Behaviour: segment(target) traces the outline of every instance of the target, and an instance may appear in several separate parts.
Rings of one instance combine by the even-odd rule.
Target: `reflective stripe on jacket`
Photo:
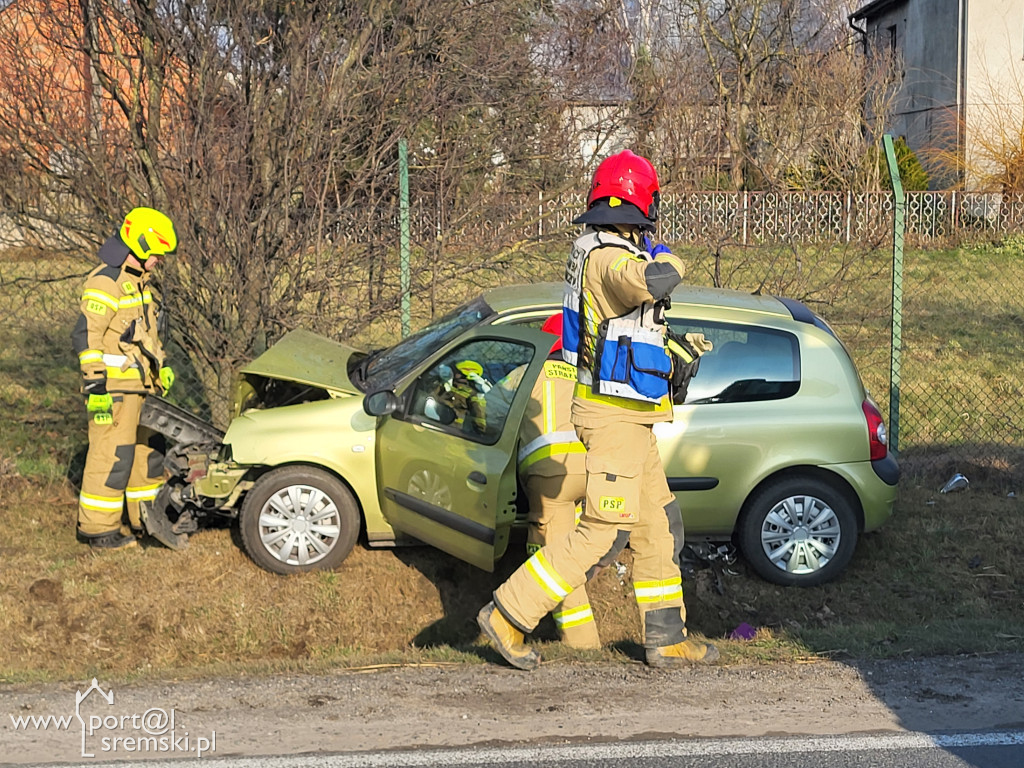
[[[579,441],[571,421],[571,407],[576,378],[576,367],[557,359],[547,359],[534,386],[520,430],[520,448],[518,454],[519,473],[524,476],[534,474],[548,476],[585,473],[585,448]]]
[[[158,302],[149,286],[149,276],[145,271],[138,275],[123,266],[119,267],[103,264],[92,271],[87,278],[82,292],[79,316],[72,334],[72,345],[79,359],[81,372],[86,383],[105,378],[108,392],[152,392],[158,389],[159,369],[163,366],[165,355],[157,330]]]

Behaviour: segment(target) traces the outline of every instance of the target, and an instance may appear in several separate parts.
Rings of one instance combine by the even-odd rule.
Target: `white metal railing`
[[[661,200],[658,238],[664,242],[751,245],[781,243],[882,243],[892,235],[893,197],[891,192],[733,192],[691,191],[666,194]],[[585,195],[571,194],[550,198],[542,194],[529,201],[513,195],[497,198],[476,215],[442,216],[433,200],[413,200],[411,207],[412,241],[425,244],[442,240],[451,245],[475,245],[573,236],[578,230],[571,220],[585,209]],[[1024,193],[996,194],[947,192],[907,192],[906,237],[909,244],[924,247],[980,235],[995,237],[1024,231]],[[398,211],[382,211],[377,220],[336,221],[332,227],[358,240],[377,242],[399,237]],[[25,233],[0,213],[0,248],[26,244]]]
[[[659,238],[667,242],[717,242],[747,245],[779,243],[880,242],[892,236],[893,196],[891,192],[716,192],[694,191],[665,194],[660,205]],[[907,192],[906,235],[909,242],[923,246],[979,234],[1000,235],[1024,231],[1024,194],[1015,193],[1006,195],[949,191],[941,192]],[[511,213],[503,218],[497,210],[447,234],[449,242],[458,243],[480,237],[507,235],[539,239],[576,232],[570,220],[584,209],[585,196],[574,194],[548,199],[541,195],[534,205],[538,220],[521,230],[507,223],[522,216],[522,200],[508,200],[499,205]],[[436,218],[428,207],[420,206],[414,218],[425,240],[439,234],[431,223]]]

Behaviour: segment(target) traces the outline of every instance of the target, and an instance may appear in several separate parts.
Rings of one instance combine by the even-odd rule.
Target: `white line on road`
[[[752,738],[748,739],[655,741],[587,744],[542,745],[525,747],[403,750],[375,753],[258,757],[146,762],[164,768],[202,765],[206,768],[231,768],[242,762],[247,766],[267,768],[392,768],[439,765],[453,766],[474,764],[542,763],[556,759],[589,762],[644,758],[745,755],[769,753],[779,755],[846,751],[938,749],[1024,745],[1024,731],[932,735],[913,733],[855,736]],[[91,762],[80,765],[95,768],[105,765],[124,768],[125,762],[99,764]]]

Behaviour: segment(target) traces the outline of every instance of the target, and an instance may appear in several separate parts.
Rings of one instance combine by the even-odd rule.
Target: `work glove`
[[[713,343],[709,340],[706,339],[703,333],[685,333],[684,337],[697,351],[699,355],[701,355],[713,349]]]
[[[172,368],[168,366],[165,366],[159,369],[159,379],[163,390],[163,394],[168,394],[167,393],[175,381],[175,375]]]
[[[653,258],[664,253],[672,254],[669,248],[663,244],[654,245],[649,236],[644,235],[642,241],[642,246]]]
[[[670,381],[671,399],[674,404],[684,404],[690,380],[698,373],[700,362],[700,357],[706,352],[713,348],[712,342],[706,339],[703,333],[686,333],[681,337],[670,329],[667,334],[666,345],[672,357],[672,371]]]
[[[474,383],[483,394],[487,394],[491,390],[491,385],[481,376],[475,373],[471,373],[467,377],[470,381]]]
[[[87,396],[87,411],[90,413],[109,413],[112,409],[112,397],[107,392],[105,378],[99,378],[85,381],[83,387],[83,391]]]

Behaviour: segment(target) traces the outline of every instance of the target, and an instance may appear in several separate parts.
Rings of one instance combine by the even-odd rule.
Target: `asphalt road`
[[[562,765],[699,766],[703,768],[876,766],[880,768],[1023,768],[1024,756],[1024,659],[1017,655],[947,657],[909,661],[841,662],[652,670],[641,664],[546,664],[529,674],[498,664],[377,667],[331,674],[150,682],[114,686],[92,680],[46,685],[0,686],[0,765],[58,764],[68,766],[170,761],[169,765],[278,766],[441,766]]]
[[[949,734],[938,736],[912,734],[800,738],[648,741],[595,745],[549,745],[534,747],[434,750],[292,756],[278,756],[147,761],[162,768],[191,768],[200,764],[206,768],[400,768],[533,768],[540,765],[550,768],[615,768],[626,764],[632,768],[817,768],[826,764],[830,768],[1020,768],[1024,763],[1024,731],[1012,732]],[[125,767],[126,762],[104,763],[90,762],[63,764],[67,768]]]

